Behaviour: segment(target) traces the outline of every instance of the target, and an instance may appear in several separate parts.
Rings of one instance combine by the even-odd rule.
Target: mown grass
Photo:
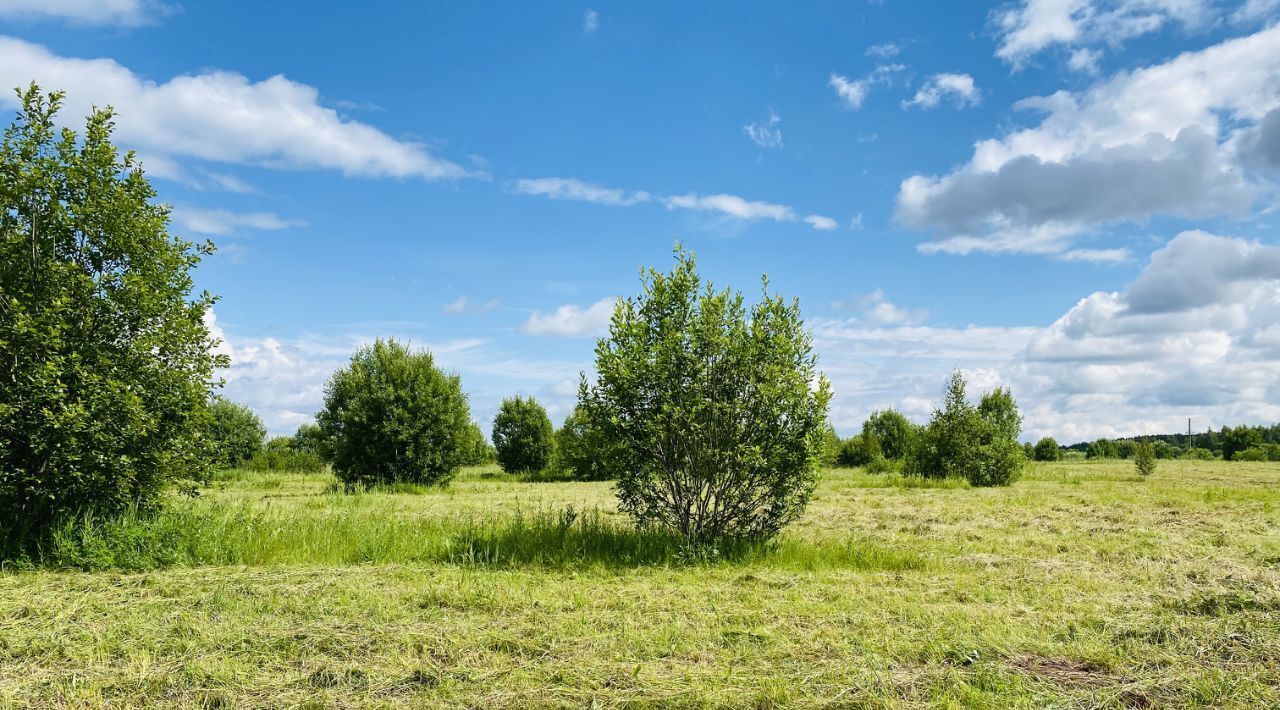
[[[1136,479],[1130,462],[1067,462],[1035,466],[1010,488],[916,487],[917,482],[850,471],[828,471],[807,514],[772,548],[712,560],[687,558],[634,530],[613,509],[609,484],[519,482],[489,468],[472,469],[447,488],[334,495],[327,477],[286,474],[228,474],[201,498],[173,509],[172,534],[192,545],[184,557],[147,571],[73,571],[44,566],[0,574],[0,706],[483,706],[1212,707],[1280,707],[1280,465],[1165,461],[1149,480]],[[128,539],[91,528],[72,549],[92,550],[86,541]],[[126,558],[116,551],[88,556],[83,568]],[[559,514],[570,506],[582,512],[567,527]]]

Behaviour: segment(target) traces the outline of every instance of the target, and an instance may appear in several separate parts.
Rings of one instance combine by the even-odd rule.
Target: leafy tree
[[[467,436],[468,443],[465,448],[466,454],[462,464],[471,466],[495,462],[497,460],[496,451],[486,440],[478,424],[470,421]]]
[[[1087,459],[1110,459],[1119,458],[1119,453],[1115,442],[1109,439],[1101,438],[1089,444],[1086,453]]]
[[[873,434],[869,440],[864,434],[859,434],[842,441],[837,460],[838,465],[846,467],[860,467],[869,465],[874,461],[883,457],[882,451]]]
[[[897,460],[903,458],[913,449],[917,435],[917,427],[904,416],[893,409],[874,412],[864,423],[863,428],[864,437],[869,433],[874,435],[879,444],[884,458]]]
[[[591,422],[617,450],[619,506],[643,524],[658,524],[676,530],[692,542],[703,543],[724,537],[767,539],[803,512],[817,480],[830,394],[829,382],[817,372],[810,336],[805,332],[798,303],[768,294],[766,279],[761,299],[748,309],[741,294],[704,285],[696,271],[694,256],[677,247],[675,267],[669,275],[649,269],[641,296],[618,303],[607,336],[596,347],[597,382],[581,386],[580,400]]]
[[[976,408],[970,405],[966,397],[966,385],[961,374],[955,371],[950,379],[942,408],[936,411],[904,467],[908,473],[928,477],[964,477],[974,486],[1008,485],[1018,477],[1025,462],[1025,453],[1016,440],[1020,430],[1021,418],[1010,392],[1006,389],[998,389],[985,394]]]
[[[1136,470],[1141,475],[1145,477],[1151,475],[1156,469],[1157,463],[1154,446],[1150,441],[1140,441],[1134,443],[1133,456]]]
[[[295,451],[315,454],[323,460],[327,460],[329,455],[327,444],[323,433],[318,425],[305,423],[300,425],[291,439],[290,446]]]
[[[216,396],[208,407],[210,415],[205,426],[204,438],[208,453],[215,466],[222,468],[231,468],[241,465],[261,449],[267,434],[266,428],[257,414],[248,407]]]
[[[152,202],[156,194],[131,153],[121,154],[112,143],[113,110],[95,110],[87,119],[84,134],[54,128],[62,93],[43,94],[34,84],[18,94],[21,108],[0,142],[0,415],[0,538],[19,546],[44,533],[59,516],[87,511],[109,515],[131,507],[146,509],[157,505],[162,488],[175,478],[202,478],[209,472],[198,441],[217,369],[229,363],[216,353],[204,319],[215,299],[207,293],[193,294],[192,270],[213,248],[181,240],[168,232],[169,208]]]
[[[576,480],[591,481],[612,480],[618,476],[616,461],[618,454],[599,430],[592,426],[586,411],[577,406],[555,433],[555,457],[558,465]]]
[[[1181,447],[1162,440],[1156,440],[1154,444],[1157,459],[1175,459],[1184,455],[1184,449]]]
[[[823,467],[829,467],[838,465],[838,462],[842,443],[834,427],[829,423],[826,425],[822,435],[823,440],[822,447],[822,452],[820,462]]]
[[[325,387],[325,406],[316,420],[331,451],[334,473],[349,486],[401,482],[444,485],[467,459],[471,421],[467,398],[456,374],[446,374],[436,367],[432,355],[426,351],[414,351],[393,339],[378,341],[357,351],[348,366],[335,373]]]
[[[1036,461],[1056,461],[1060,460],[1062,456],[1061,449],[1056,440],[1051,437],[1044,437],[1037,442],[1034,448],[1034,457]]]
[[[1261,429],[1242,425],[1234,428],[1223,427],[1220,436],[1223,458],[1228,461],[1235,460],[1237,454],[1251,448],[1261,446],[1263,442]]]
[[[244,468],[255,471],[295,471],[312,473],[324,470],[324,463],[320,456],[313,451],[299,449],[293,436],[281,436],[270,439],[243,464]]]
[[[497,454],[498,463],[505,471],[513,473],[525,473],[541,471],[551,462],[554,443],[554,430],[544,408],[533,397],[525,398],[517,396],[503,400],[493,425],[492,437]]]

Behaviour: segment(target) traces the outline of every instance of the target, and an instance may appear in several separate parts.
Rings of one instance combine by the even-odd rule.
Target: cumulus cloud
[[[141,77],[112,60],[62,57],[38,45],[10,37],[0,37],[0,86],[24,86],[33,79],[44,88],[67,91],[63,120],[76,121],[94,106],[113,105],[119,112],[116,137],[145,156],[148,171],[159,161],[174,169],[173,159],[181,158],[286,169],[333,169],[352,176],[456,179],[473,173],[428,151],[424,145],[396,139],[370,125],[342,118],[335,110],[322,106],[318,89],[277,75],[255,82],[235,72],[208,70],[158,83]],[[16,107],[14,96],[0,93],[0,107]]]
[[[209,209],[181,206],[174,208],[171,217],[175,224],[186,231],[202,234],[221,235],[245,229],[256,230],[281,230],[305,225],[305,221],[283,218],[269,212],[238,213],[223,209]]]
[[[1080,93],[1063,92],[1021,101],[1016,107],[1045,113],[1039,125],[978,143],[969,163],[942,177],[915,175],[904,180],[899,189],[896,216],[906,226],[934,230],[943,242],[921,246],[922,251],[1001,251],[1060,254],[1070,249],[1076,236],[1108,224],[1143,221],[1159,213],[1182,217],[1243,216],[1265,188],[1242,170],[1235,145],[1245,145],[1250,135],[1266,135],[1264,116],[1280,104],[1280,25],[1133,72],[1123,72]]]
[[[781,118],[771,110],[767,120],[750,123],[743,127],[743,132],[757,145],[764,148],[781,148],[783,144],[782,134],[777,125],[781,122]]]
[[[150,23],[172,12],[172,8],[154,0],[0,0],[0,17],[16,19],[45,20],[59,20],[88,25],[110,25],[131,27]]]
[[[864,321],[880,325],[913,325],[923,322],[927,317],[927,309],[909,309],[898,306],[889,301],[882,289],[876,289],[871,292],[848,299],[834,301],[830,304],[833,309],[859,311]]]
[[[903,108],[918,106],[925,110],[937,107],[945,99],[949,99],[957,109],[978,105],[981,99],[981,95],[971,76],[967,74],[940,73],[932,76],[924,83],[911,100],[903,101]]]
[[[998,57],[1018,68],[1039,52],[1056,46],[1073,47],[1082,45],[1103,44],[1115,47],[1132,38],[1155,32],[1171,24],[1176,24],[1187,30],[1201,29],[1210,25],[1216,15],[1213,0],[1021,0],[993,13],[993,21],[999,36]]]
[[[572,336],[576,337],[601,335],[606,331],[614,310],[617,298],[606,297],[587,307],[570,304],[560,306],[553,312],[545,314],[539,311],[533,311],[521,328],[523,332],[533,335]]]
[[[541,196],[552,199],[582,201],[614,206],[628,206],[650,201],[651,197],[649,193],[642,191],[629,191],[604,187],[572,178],[548,177],[549,178],[520,179],[515,182],[514,191],[521,194]]]
[[[947,327],[876,325],[863,316],[849,319],[812,319],[816,348],[837,392],[832,414],[842,431],[853,431],[872,409],[895,406],[924,421],[948,371],[960,367],[985,386],[1010,385],[1024,412],[1024,437],[1051,435],[1062,441],[1174,431],[1191,416],[1200,428],[1242,422],[1271,422],[1280,419],[1280,401],[1276,398],[1280,369],[1280,248],[1196,231],[1181,233],[1155,254],[1127,291],[1091,293],[1046,327]]]

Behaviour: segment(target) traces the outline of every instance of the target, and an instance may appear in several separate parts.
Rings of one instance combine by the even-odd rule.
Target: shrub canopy
[[[215,298],[206,293],[193,294],[192,270],[213,246],[192,244],[168,233],[169,208],[152,202],[155,193],[131,152],[122,155],[112,143],[112,109],[95,110],[87,119],[84,134],[54,128],[62,93],[44,94],[34,85],[18,94],[22,106],[0,142],[0,388],[0,528],[10,544],[44,532],[57,517],[73,513],[113,514],[131,507],[150,507],[166,482],[178,477],[202,478],[208,472],[197,442],[217,369],[229,363],[217,354],[204,320]]]
[[[600,431],[592,426],[586,412],[579,406],[567,417],[555,436],[555,460],[557,465],[576,480],[591,481],[611,480],[617,477],[617,453]]]
[[[1044,437],[1037,442],[1034,448],[1034,457],[1036,461],[1057,461],[1061,459],[1062,455],[1061,449],[1057,441],[1051,437]]]
[[[619,506],[643,524],[657,524],[676,530],[691,541],[704,542],[720,538],[768,538],[803,511],[817,480],[831,386],[816,370],[816,360],[796,302],[765,293],[749,310],[741,294],[715,290],[697,276],[694,257],[677,247],[675,267],[670,275],[648,270],[640,297],[618,302],[607,337],[596,346],[596,383],[581,386],[580,401],[591,422],[617,451]]]
[[[865,438],[869,434],[873,434],[885,459],[902,459],[913,449],[919,428],[900,413],[892,409],[874,412],[864,423],[862,433]]]
[[[936,410],[907,461],[906,470],[910,474],[939,478],[955,476],[965,478],[974,486],[1008,485],[1018,477],[1025,463],[1025,452],[1017,440],[1020,429],[1021,418],[1011,394],[1008,389],[997,389],[984,395],[976,409],[966,399],[966,384],[960,372],[954,372],[950,379],[942,408]]]
[[[503,400],[493,425],[492,437],[499,465],[507,472],[522,473],[541,471],[551,462],[554,439],[554,429],[544,408],[533,397],[525,398],[517,396]]]
[[[267,431],[260,418],[246,406],[218,397],[209,406],[210,414],[204,430],[204,444],[214,465],[219,468],[232,468],[243,464],[263,447]]]
[[[467,459],[471,422],[467,398],[456,374],[446,374],[436,367],[429,351],[413,351],[395,340],[378,340],[354,353],[350,365],[334,374],[325,388],[325,406],[316,419],[326,441],[334,471],[347,485],[398,482],[445,484]]]

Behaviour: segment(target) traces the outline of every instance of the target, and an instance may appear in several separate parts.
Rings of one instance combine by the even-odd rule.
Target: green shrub
[[[209,405],[209,415],[204,428],[204,442],[210,458],[216,468],[234,468],[241,465],[261,449],[267,433],[266,428],[259,417],[248,407],[216,396]]]
[[[875,437],[868,439],[864,434],[858,434],[843,441],[837,456],[837,464],[844,467],[857,467],[866,466],[876,459],[883,458],[882,452]]]
[[[834,427],[829,423],[826,425],[822,435],[822,442],[821,465],[825,467],[831,467],[839,464],[839,459],[842,443]]]
[[[1246,449],[1233,452],[1232,461],[1253,462],[1262,462],[1270,460],[1266,449],[1261,446],[1253,446]]]
[[[1116,442],[1105,438],[1101,438],[1089,444],[1087,448],[1087,459],[1110,459],[1119,458],[1119,451]]]
[[[328,444],[322,431],[317,424],[302,424],[297,429],[290,442],[290,446],[294,451],[312,453],[322,459],[327,461],[329,457]]]
[[[1206,448],[1197,447],[1187,450],[1184,456],[1186,459],[1207,461],[1216,459],[1214,452]]]
[[[1181,447],[1162,440],[1158,440],[1154,442],[1156,459],[1174,459],[1182,457],[1186,451]]]
[[[525,398],[517,396],[504,400],[494,420],[492,438],[497,454],[497,461],[504,471],[511,473],[526,473],[544,470],[551,462],[554,443],[554,430],[544,408],[533,397]]]
[[[467,399],[456,374],[446,374],[436,367],[429,351],[412,351],[395,340],[380,340],[355,352],[349,366],[335,373],[326,386],[324,408],[316,418],[331,454],[334,473],[349,487],[394,483],[447,484],[463,461],[467,461],[471,421]]]
[[[810,335],[805,331],[798,303],[765,293],[749,310],[741,294],[704,285],[696,272],[694,257],[677,248],[675,269],[668,275],[649,269],[641,297],[618,302],[607,337],[596,344],[596,384],[582,387],[581,403],[591,422],[618,451],[618,506],[644,524],[660,524],[697,543],[723,538],[768,539],[803,512],[817,481],[830,395],[829,382],[817,372]]]
[[[589,418],[581,408],[575,408],[555,435],[555,463],[553,467],[563,470],[572,479],[586,481],[612,480],[617,477],[617,453],[600,431],[591,426]]]
[[[903,415],[892,409],[876,411],[863,423],[862,436],[873,435],[884,457],[890,459],[902,459],[913,449],[918,435],[918,427],[912,423]]]
[[[0,357],[5,373],[0,389],[0,527],[0,547],[16,548],[37,542],[60,517],[81,512],[107,514],[157,504],[163,487],[178,478],[205,478],[210,471],[198,440],[216,369],[229,364],[217,354],[205,321],[214,297],[193,291],[192,270],[213,248],[185,241],[168,233],[169,208],[153,201],[156,194],[131,152],[122,155],[111,142],[113,115],[110,109],[93,110],[81,136],[59,126],[60,93],[45,95],[34,85],[18,94],[21,108],[0,143]]]
[[[1133,452],[1133,456],[1135,467],[1138,473],[1144,477],[1149,476],[1156,471],[1157,462],[1154,445],[1149,441],[1140,441],[1134,443]]]
[[[1034,459],[1037,461],[1059,461],[1062,457],[1061,449],[1056,440],[1051,437],[1044,437],[1037,442],[1034,448]]]
[[[871,460],[864,466],[864,470],[868,473],[877,474],[897,474],[902,472],[904,464],[902,460],[889,459],[884,457],[880,457]]]
[[[294,471],[311,473],[323,471],[326,465],[317,453],[310,451],[300,451],[296,446],[294,437],[274,437],[242,464],[242,468],[255,472]]]
[[[478,424],[470,421],[468,429],[463,464],[471,466],[497,462],[496,449],[486,441]]]
[[[1245,425],[1241,425],[1234,428],[1230,427],[1223,427],[1220,434],[1223,459],[1228,461],[1235,460],[1238,454],[1252,448],[1262,446],[1263,442],[1261,429],[1257,427],[1252,427]]]
[[[1006,388],[985,393],[976,409],[966,399],[964,378],[956,371],[950,379],[942,408],[934,411],[933,416],[906,462],[904,470],[909,474],[933,478],[962,477],[975,486],[1007,485],[1017,479],[1025,463],[1025,454],[1017,439],[1020,429],[1021,418],[1010,392]]]

